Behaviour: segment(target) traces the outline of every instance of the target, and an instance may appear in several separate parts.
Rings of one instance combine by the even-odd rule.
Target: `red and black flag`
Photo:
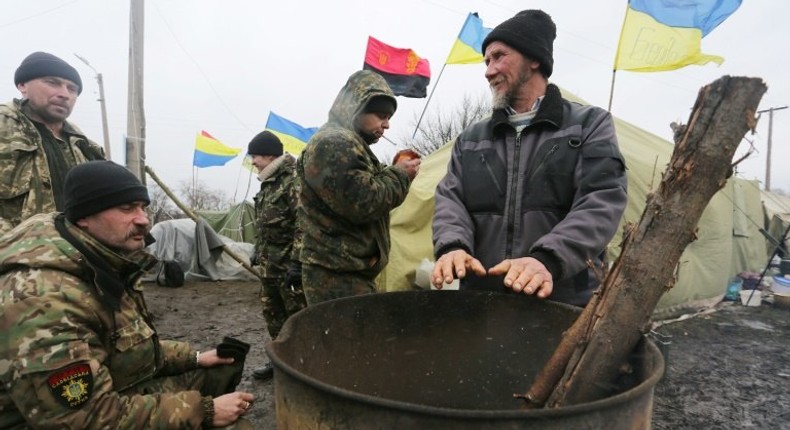
[[[430,80],[430,68],[428,60],[421,58],[411,49],[397,48],[387,45],[372,37],[369,37],[363,68],[379,73],[388,83],[395,95],[416,98],[424,98],[427,94],[426,90]]]

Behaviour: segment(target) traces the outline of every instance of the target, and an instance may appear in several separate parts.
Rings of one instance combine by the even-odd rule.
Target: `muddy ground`
[[[669,340],[667,373],[655,390],[653,421],[653,429],[790,429],[790,310],[764,303],[759,307],[745,307],[735,303],[725,302],[718,305],[713,311],[661,326],[656,330]],[[254,393],[257,399],[248,416],[258,430],[275,430],[274,390],[272,381],[258,382],[251,377],[252,370],[266,362],[264,344],[269,341],[259,307],[257,282],[226,282],[192,282],[177,290],[146,283],[146,298],[157,328],[163,338],[187,341],[202,349],[213,347],[224,336],[232,336],[252,344],[240,389]]]

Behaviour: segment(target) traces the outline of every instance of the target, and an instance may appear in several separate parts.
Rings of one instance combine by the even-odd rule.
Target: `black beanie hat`
[[[371,98],[366,105],[363,111],[365,113],[382,113],[389,114],[390,116],[394,114],[397,108],[397,104],[396,100],[392,97],[385,95],[379,95]]]
[[[80,164],[70,169],[67,174],[64,182],[65,214],[67,219],[73,223],[78,220],[116,206],[123,204],[142,201],[148,204],[150,200],[147,189],[133,173],[124,167],[110,161],[100,160]]]
[[[78,87],[78,96],[82,92],[82,82],[77,70],[63,60],[51,54],[41,51],[30,54],[25,58],[17,69],[14,76],[14,81],[15,85],[27,82],[34,79],[47,76],[54,76],[69,80],[75,83]]]
[[[540,63],[540,69],[547,78],[551,76],[553,69],[553,42],[556,37],[556,27],[550,16],[541,10],[524,10],[495,27],[485,38],[482,45],[482,50],[485,54],[486,46],[495,41],[500,41],[516,50],[526,57]]]
[[[256,135],[250,142],[248,145],[248,155],[268,155],[279,156],[283,154],[283,145],[277,136],[273,133],[267,130],[266,130]]]

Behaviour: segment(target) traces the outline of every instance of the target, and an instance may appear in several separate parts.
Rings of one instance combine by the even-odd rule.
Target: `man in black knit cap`
[[[0,363],[0,409],[0,428],[146,428],[169,429],[225,427],[231,429],[252,429],[251,424],[242,417],[254,401],[253,394],[234,390],[240,380],[249,345],[227,337],[217,348],[201,352],[184,342],[160,339],[144,300],[139,278],[157,262],[143,250],[150,225],[145,209],[150,201],[146,187],[127,169],[109,161],[94,161],[75,166],[64,179],[65,212],[34,215],[6,234],[0,242]]]
[[[487,35],[482,45],[487,66],[485,74],[493,95],[492,116],[467,127],[455,142],[446,175],[437,187],[433,223],[433,239],[436,261],[431,282],[438,288],[456,278],[461,279],[460,288],[530,294],[579,306],[586,304],[597,285],[596,279],[588,269],[588,261],[600,266],[607,245],[615,233],[626,204],[626,181],[624,160],[619,151],[611,114],[597,107],[579,105],[563,98],[558,87],[547,82],[553,71],[553,42],[556,36],[556,27],[550,16],[541,10],[524,10],[497,26]]]
[[[260,267],[262,285],[260,295],[262,311],[270,338],[275,340],[287,319],[292,315],[306,307],[306,300],[301,281],[301,265],[299,261],[299,253],[301,249],[301,232],[297,224],[298,192],[296,188],[295,158],[283,150],[283,144],[274,133],[266,130],[257,134],[249,143],[247,152],[252,164],[258,172],[258,179],[262,184],[254,199],[256,218],[256,252]],[[253,370],[253,377],[260,380],[270,379],[273,375],[273,368],[270,362]]]
[[[70,114],[83,87],[78,71],[61,59],[46,52],[34,52],[24,59],[15,72],[14,83],[23,97],[0,106],[0,235],[32,215],[63,210],[63,184],[66,173],[73,166],[92,160],[105,158],[103,149],[91,141],[74,125],[66,121]]]

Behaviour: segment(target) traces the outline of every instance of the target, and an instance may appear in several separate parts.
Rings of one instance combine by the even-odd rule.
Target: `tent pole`
[[[754,295],[754,291],[758,288],[765,276],[765,275],[770,267],[773,259],[778,253],[781,250],[786,253],[788,249],[785,249],[784,243],[787,237],[790,232],[790,223],[788,225],[779,241],[774,248],[773,252],[769,258],[767,263],[760,276],[755,287],[751,292],[745,304],[748,305]]]

